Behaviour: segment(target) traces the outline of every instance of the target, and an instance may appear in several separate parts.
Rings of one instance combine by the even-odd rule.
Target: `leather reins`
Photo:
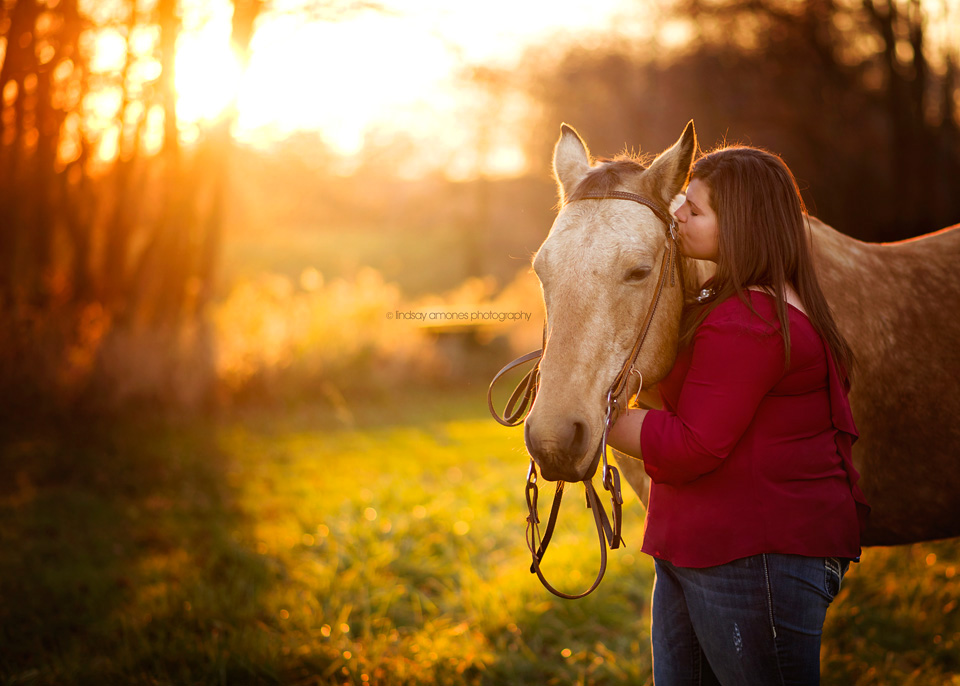
[[[666,284],[675,285],[679,271],[676,219],[659,205],[644,196],[624,191],[612,191],[607,193],[585,194],[575,200],[595,199],[599,200],[616,199],[636,202],[650,209],[665,226],[667,237],[666,246],[653,296],[632,349],[606,394],[606,413],[603,435],[589,477],[584,480],[586,491],[586,506],[592,510],[598,534],[601,558],[599,573],[587,591],[574,595],[563,593],[552,586],[541,571],[540,564],[553,534],[560,507],[565,481],[558,481],[547,524],[542,536],[539,529],[537,470],[534,458],[530,459],[525,492],[528,510],[526,541],[532,557],[531,571],[551,593],[566,599],[580,599],[596,589],[605,574],[607,562],[607,545],[611,550],[619,548],[622,542],[622,494],[619,471],[607,461],[607,438],[609,430],[620,410],[620,398],[626,390],[630,374],[637,373],[642,387],[642,375],[635,365],[641,349],[646,339]],[[487,392],[488,409],[495,420],[504,426],[515,427],[523,423],[535,399],[539,386],[539,363],[543,353],[542,348],[521,356],[504,366],[492,379]],[[533,366],[514,389],[501,415],[496,412],[492,399],[493,387],[507,372],[534,360]],[[592,481],[597,459],[602,461],[602,485],[611,496],[612,521],[605,511]],[[544,348],[546,343],[546,324],[544,330]]]

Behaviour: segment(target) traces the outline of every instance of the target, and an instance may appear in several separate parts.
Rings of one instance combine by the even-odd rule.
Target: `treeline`
[[[656,153],[677,139],[687,119],[694,118],[703,148],[727,141],[764,146],[782,155],[799,178],[811,211],[850,235],[869,240],[894,240],[926,233],[960,221],[960,17],[945,4],[903,0],[680,0],[657,11],[644,1],[623,23],[648,31],[647,37],[590,41],[563,51],[542,48],[531,51],[526,62],[530,70],[502,75],[502,81],[531,95],[540,114],[529,129],[528,154],[533,159],[548,160],[561,120],[576,126],[598,154],[615,154],[629,144]],[[685,39],[670,45],[656,28],[669,27]]]
[[[550,226],[556,196],[548,171],[552,148],[564,120],[580,129],[596,154],[612,155],[631,145],[656,153],[675,141],[687,120],[693,118],[705,149],[724,141],[760,145],[782,154],[799,179],[811,211],[848,234],[868,240],[894,240],[926,233],[960,221],[960,86],[957,26],[948,6],[911,0],[681,0],[656,7],[640,1],[622,19],[620,36],[580,36],[532,48],[516,70],[475,69],[476,87],[488,93],[489,115],[462,123],[475,129],[476,157],[484,156],[503,134],[497,102],[526,102],[521,136],[530,171],[525,178],[449,181],[439,173],[416,180],[396,178],[397,160],[419,143],[406,138],[393,150],[372,151],[351,177],[333,173],[328,151],[310,135],[265,154],[236,147],[230,136],[237,103],[228,103],[218,118],[198,123],[191,144],[184,144],[177,115],[175,46],[184,26],[179,0],[130,0],[83,4],[76,0],[8,0],[0,3],[0,404],[35,407],[50,403],[89,407],[143,397],[159,403],[198,406],[208,398],[213,382],[213,349],[207,311],[216,291],[225,227],[295,225],[327,231],[362,229],[408,235],[413,242],[444,236],[444,259],[461,264],[463,277],[494,274],[505,284],[522,269]],[[259,0],[233,0],[232,46],[241,65],[247,58],[256,20],[272,8]],[[305,1],[294,10],[312,19],[336,18],[376,3]],[[95,58],[100,40],[122,47],[113,64]]]
[[[136,350],[140,361],[155,352],[156,378],[170,377],[174,357],[164,352],[185,345],[195,348],[201,343],[198,322],[211,295],[222,229],[231,142],[229,132],[236,115],[235,103],[229,103],[217,119],[200,125],[196,142],[188,148],[182,143],[175,85],[176,44],[183,25],[178,0],[147,3],[130,0],[81,6],[78,0],[17,0],[0,4],[0,94],[0,393],[7,402],[42,403],[66,395],[87,401],[111,395],[132,360],[122,349]],[[239,61],[245,59],[261,1],[235,0],[231,40]],[[122,56],[111,64],[101,59],[104,42],[122,46]],[[187,344],[182,333],[186,322],[193,324],[194,339]]]

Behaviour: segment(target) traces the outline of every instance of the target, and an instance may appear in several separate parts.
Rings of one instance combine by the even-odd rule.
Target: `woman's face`
[[[710,188],[699,179],[693,179],[688,185],[685,202],[676,210],[675,215],[679,222],[679,245],[681,253],[688,257],[718,262],[719,230],[716,215],[710,203]]]

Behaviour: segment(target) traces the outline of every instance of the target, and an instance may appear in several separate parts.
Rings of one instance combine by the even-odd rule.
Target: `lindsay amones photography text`
[[[532,316],[532,312],[515,311],[507,312],[488,310],[396,310],[386,313],[386,318],[407,321],[439,323],[518,322],[529,322]]]
[[[960,252],[960,6],[956,0],[715,0],[460,3],[428,0],[0,0],[0,539],[0,684],[668,685],[684,674],[662,637],[685,629],[720,684],[766,683],[762,670],[774,664],[786,684],[960,686],[960,423],[960,329],[949,304],[960,300],[953,269]],[[710,602],[729,592],[727,607],[748,607],[750,574],[761,568],[778,598],[805,590],[784,578],[810,579],[814,595],[775,608],[774,644],[751,618],[708,609],[709,622],[674,611],[710,573]],[[796,619],[814,639],[796,640],[781,622]],[[773,659],[731,672],[742,654]]]

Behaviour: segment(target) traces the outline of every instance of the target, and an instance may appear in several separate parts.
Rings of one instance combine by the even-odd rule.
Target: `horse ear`
[[[564,123],[561,128],[561,135],[555,147],[553,165],[554,175],[558,183],[561,201],[565,202],[576,186],[590,169],[590,153],[580,136],[572,127]]]
[[[686,126],[679,140],[671,147],[659,155],[652,164],[647,173],[655,182],[655,186],[664,202],[669,205],[676,195],[682,191],[686,184],[697,146],[694,123],[691,119]]]

